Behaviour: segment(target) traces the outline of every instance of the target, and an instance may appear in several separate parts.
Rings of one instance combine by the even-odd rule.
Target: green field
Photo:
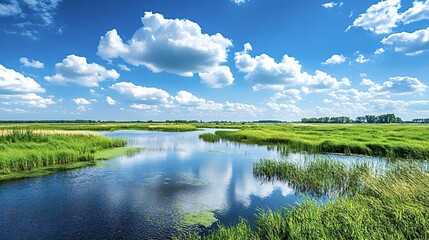
[[[356,154],[386,157],[394,160],[399,159],[424,160],[429,159],[429,125],[405,124],[300,124],[280,124],[278,125],[260,125],[242,126],[240,131],[217,131],[214,136],[204,136],[203,139],[208,138],[214,139],[218,138],[235,142],[268,145],[284,145],[290,150],[296,152],[325,153]]]

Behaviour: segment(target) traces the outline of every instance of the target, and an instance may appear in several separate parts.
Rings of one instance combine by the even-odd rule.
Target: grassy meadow
[[[395,160],[400,159],[423,160],[429,159],[429,126],[421,124],[281,124],[277,125],[258,125],[244,126],[238,131],[217,131],[214,136],[202,136],[203,139],[220,139],[243,143],[270,145],[283,145],[287,146],[289,150],[296,152],[325,153],[355,154],[384,157]]]

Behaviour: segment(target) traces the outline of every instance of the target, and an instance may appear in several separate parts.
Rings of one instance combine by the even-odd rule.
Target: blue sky
[[[264,119],[297,120],[303,117],[334,116],[346,115],[353,117],[368,114],[394,113],[405,119],[429,117],[429,0],[407,1],[400,0],[368,1],[236,0],[122,0],[87,1],[83,0],[0,0],[0,119],[79,119],[110,120],[170,120],[174,119],[217,120],[253,120]]]

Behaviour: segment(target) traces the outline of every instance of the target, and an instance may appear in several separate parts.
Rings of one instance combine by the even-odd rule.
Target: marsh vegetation
[[[41,173],[46,173],[47,168],[58,165],[67,164],[64,168],[71,167],[84,166],[88,163],[94,162],[97,158],[96,154],[100,151],[111,148],[124,147],[126,142],[124,139],[110,139],[101,135],[91,134],[52,134],[36,133],[27,129],[14,129],[10,132],[0,136],[0,180],[34,175],[34,170],[46,170]],[[72,163],[85,163],[83,164],[77,164],[69,165]]]

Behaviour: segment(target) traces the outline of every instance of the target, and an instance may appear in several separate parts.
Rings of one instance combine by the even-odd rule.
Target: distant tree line
[[[413,119],[412,122],[413,123],[429,123],[429,118],[421,118],[417,119]]]
[[[304,123],[401,123],[403,122],[401,118],[395,116],[395,114],[383,114],[378,116],[374,115],[370,115],[360,116],[355,119],[354,120],[349,117],[344,116],[336,117],[330,117],[310,118],[302,118],[301,122]]]

